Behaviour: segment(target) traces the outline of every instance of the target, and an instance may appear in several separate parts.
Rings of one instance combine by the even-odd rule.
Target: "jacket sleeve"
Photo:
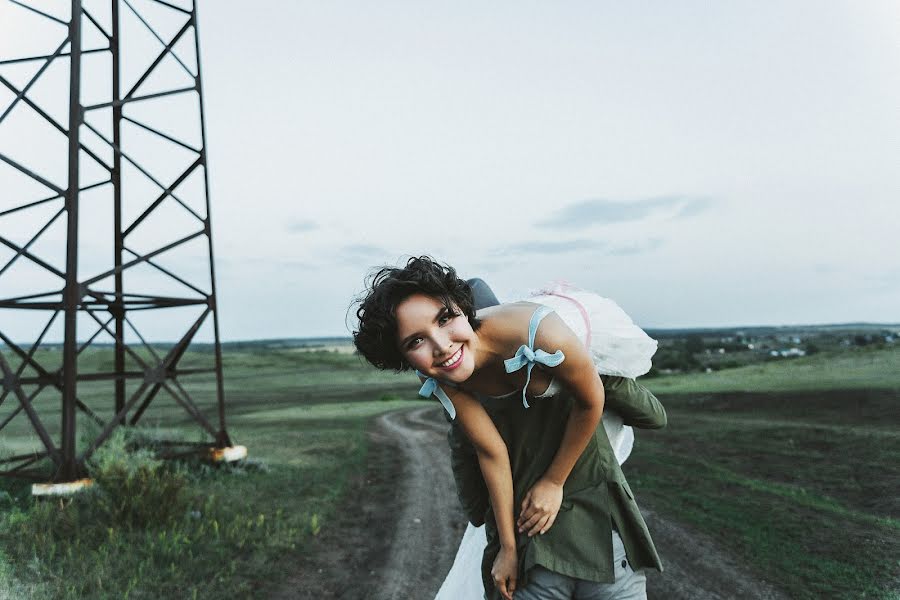
[[[614,411],[622,417],[625,425],[649,429],[657,429],[665,427],[667,423],[667,416],[664,408],[655,395],[633,379],[613,376],[601,375],[604,386],[606,407]]]
[[[465,434],[457,424],[451,422],[448,434],[448,441],[451,453],[451,466],[456,484],[458,496],[464,512],[471,523],[476,526],[483,525],[489,504],[489,496],[486,484],[483,478],[475,450]]]

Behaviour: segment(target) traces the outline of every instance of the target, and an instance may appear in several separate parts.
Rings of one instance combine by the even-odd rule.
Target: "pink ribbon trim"
[[[585,323],[586,329],[585,347],[590,350],[592,335],[592,329],[589,316],[583,304],[574,298],[551,290],[547,290],[546,293],[566,299],[574,303],[579,310]]]

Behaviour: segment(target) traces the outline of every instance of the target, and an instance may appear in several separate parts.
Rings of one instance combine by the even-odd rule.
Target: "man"
[[[564,486],[563,501],[554,524],[545,534],[530,537],[524,532],[517,533],[517,553],[519,561],[517,600],[560,599],[615,599],[626,600],[646,598],[646,578],[640,569],[649,568],[663,570],[655,547],[603,427],[598,427],[592,439],[576,463]],[[508,399],[480,398],[507,447],[510,458],[516,507],[520,507],[525,494],[547,469],[559,447],[573,401],[572,394],[565,392],[543,400],[533,399],[529,408]],[[494,600],[501,598],[489,572],[499,549],[497,530],[487,491],[473,447],[457,424],[452,423],[448,435],[453,470],[461,503],[470,521],[475,525],[485,524],[487,541],[482,564],[482,576],[487,599]],[[621,415],[625,425],[641,428],[660,428],[666,425],[665,411],[653,394],[631,379],[603,375],[605,409]],[[498,304],[496,297],[481,279],[469,280],[477,309]]]

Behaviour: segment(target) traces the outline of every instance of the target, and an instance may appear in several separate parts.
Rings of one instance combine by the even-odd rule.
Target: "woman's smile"
[[[459,346],[461,347],[448,359],[436,365],[438,368],[446,370],[454,370],[462,364],[462,360],[464,352],[463,346]]]
[[[468,319],[457,307],[445,305],[442,300],[422,294],[413,294],[397,305],[396,310],[398,346],[409,366],[429,375],[461,383],[469,377],[474,367],[474,359],[478,353],[477,336]]]

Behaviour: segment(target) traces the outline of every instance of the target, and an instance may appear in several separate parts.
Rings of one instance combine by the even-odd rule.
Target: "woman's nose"
[[[435,340],[434,355],[442,355],[452,347],[452,341],[448,338],[443,338]]]

